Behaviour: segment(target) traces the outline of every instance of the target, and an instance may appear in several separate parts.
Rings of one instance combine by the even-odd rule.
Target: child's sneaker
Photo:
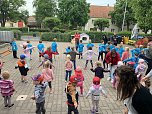
[[[24,83],[24,80],[21,80],[22,83]]]
[[[99,114],[98,110],[97,109],[95,113],[98,114]]]
[[[28,81],[24,81],[24,83],[28,83]]]
[[[6,109],[8,106],[9,105],[5,105],[4,108]]]
[[[11,105],[7,107],[10,108],[14,106],[14,104],[11,104]]]

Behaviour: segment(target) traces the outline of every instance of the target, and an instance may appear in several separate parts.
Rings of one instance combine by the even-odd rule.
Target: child
[[[100,59],[100,55],[101,57],[102,62],[103,60],[103,53],[105,52],[105,48],[104,41],[102,39],[101,42],[99,45],[99,49],[98,62]]]
[[[133,67],[134,67],[135,70],[138,64],[139,59],[138,55],[139,56],[138,52],[134,52],[134,57],[124,60],[122,61],[125,62],[129,62],[130,61],[135,63]]]
[[[82,56],[84,45],[82,42],[82,40],[80,40],[80,44],[78,46],[79,58],[79,59],[82,58],[80,59],[84,58]]]
[[[70,79],[72,72],[73,63],[72,62],[70,59],[71,59],[71,56],[69,55],[67,55],[67,59],[65,63],[66,76],[65,77],[65,83]]]
[[[11,108],[14,104],[11,103],[11,97],[13,94],[13,93],[15,90],[13,86],[14,86],[14,82],[11,80],[9,80],[10,75],[8,71],[4,71],[2,74],[3,80],[0,80],[0,88],[3,99],[4,97],[4,102],[5,108],[8,108],[6,107]]]
[[[123,52],[121,60],[123,61],[124,60],[129,59],[130,55],[129,51],[129,47],[126,47],[125,50],[125,52]]]
[[[29,42],[31,41],[27,41],[27,47],[29,48],[33,47],[31,43]],[[32,60],[31,56],[32,52],[32,49],[30,49],[30,60]]]
[[[80,55],[79,54],[77,51],[76,52],[74,47],[70,48],[72,49],[72,51],[68,53],[63,53],[66,54],[70,54],[71,58],[72,63],[73,61],[74,71],[76,68],[76,55]]]
[[[23,54],[21,54],[20,57],[20,59],[17,63],[18,67],[17,65],[15,68],[19,68],[19,69],[21,76],[21,82],[27,83],[28,82],[27,79],[27,73],[29,69],[28,68],[25,61],[26,56]]]
[[[69,45],[66,49],[66,53],[67,53],[71,52],[71,49]]]
[[[110,52],[110,47],[107,47],[105,52],[103,53],[105,53],[105,57],[103,61],[104,70],[105,68],[108,69],[108,63],[107,63],[105,58],[106,58],[107,53]]]
[[[58,39],[54,38],[51,46],[52,50],[52,52],[58,53],[56,52],[58,52],[57,47],[57,43],[56,42],[57,40]],[[54,61],[55,59],[55,53],[54,55]]]
[[[94,45],[91,41],[91,39],[87,45],[87,49],[91,48],[89,47],[93,48],[94,46]]]
[[[54,77],[53,71],[54,70],[50,69],[50,65],[51,65],[49,60],[45,62],[44,65],[44,69],[42,71],[42,75],[44,78],[44,82],[48,82],[49,87],[50,89],[50,93],[52,93],[52,87],[51,82],[53,81]]]
[[[96,68],[94,69],[89,69],[93,72],[95,72],[95,76],[99,77],[100,79],[104,78],[104,76],[103,72],[111,72],[108,70],[104,70],[101,66],[101,62],[97,61],[96,64]]]
[[[14,58],[18,59],[17,54],[18,47],[16,43],[16,39],[14,37],[13,42],[10,43],[12,47],[13,55]]]
[[[27,67],[30,69],[31,68],[30,63],[30,50],[34,49],[34,45],[33,47],[29,47],[26,45],[28,45],[25,41],[23,44],[23,51],[26,57],[25,59],[26,61]]]
[[[43,43],[41,42],[43,41],[39,41],[39,44],[37,46],[39,53],[39,61],[41,61],[42,53],[44,53],[44,49],[45,47]]]
[[[75,71],[75,76],[77,76],[77,87],[80,87],[80,96],[83,96],[83,84],[84,78],[81,67],[78,66]]]
[[[138,65],[135,70],[136,75],[137,73],[137,77],[140,81],[142,77],[145,76],[147,68],[145,64],[144,65],[145,61],[143,59],[139,59],[138,64]]]
[[[38,68],[43,65],[43,69],[44,68],[44,64],[48,59],[49,61],[49,56],[46,54],[44,54],[44,57],[43,55],[44,59],[40,64],[38,67]],[[50,69],[52,69],[52,66],[55,68],[53,64],[50,62]]]
[[[92,58],[94,54],[97,55],[94,51],[93,53],[92,47],[89,47],[87,51],[83,54],[84,55],[82,56],[87,55],[86,63],[85,66],[84,70],[88,69],[87,68],[87,65],[90,60],[90,62],[93,69],[93,65]]]
[[[119,52],[120,58],[121,58],[124,51],[123,45],[120,45],[118,49],[118,54]]]
[[[53,63],[52,56],[52,55],[57,53],[53,52],[52,53],[52,48],[50,47],[48,47],[46,51],[43,53],[42,54],[42,55],[47,54],[49,57],[50,62]]]
[[[88,94],[86,96],[87,99],[89,95],[91,95],[93,108],[92,108],[91,112],[94,113],[98,113],[99,103],[100,97],[100,93],[102,93],[106,98],[107,96],[105,92],[100,84],[100,78],[99,78],[95,76],[93,79],[93,84],[90,88]]]
[[[0,77],[1,75],[1,70],[3,66],[3,62],[0,58]],[[1,80],[1,76],[0,78]]]
[[[45,107],[45,97],[44,93],[47,86],[47,82],[44,82],[43,84],[44,77],[41,75],[39,74],[37,75],[33,77],[32,76],[33,83],[35,86],[34,92],[34,96],[32,97],[31,98],[31,99],[36,101],[36,114],[42,114],[40,113],[45,114],[46,111],[44,105]]]
[[[77,77],[74,75],[70,77],[70,80],[67,85],[65,89],[65,90],[67,97],[68,112],[68,114],[72,114],[73,111],[74,113],[75,114],[79,114],[77,107],[78,109],[78,96],[79,96],[77,91],[76,90],[77,81]]]

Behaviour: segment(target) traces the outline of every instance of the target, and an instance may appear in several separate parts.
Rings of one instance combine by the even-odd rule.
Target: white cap
[[[138,63],[141,63],[146,61],[143,59],[139,59]]]
[[[123,62],[122,61],[118,61],[117,67],[118,66],[119,67],[123,65]]]

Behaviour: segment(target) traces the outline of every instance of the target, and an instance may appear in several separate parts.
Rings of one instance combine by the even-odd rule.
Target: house
[[[38,28],[36,20],[36,17],[34,16],[29,16],[27,23],[27,26],[30,28]]]
[[[114,7],[112,6],[106,5],[108,6],[103,6],[91,5],[90,8],[90,12],[89,16],[90,14],[90,19],[89,19],[87,24],[85,26],[85,30],[88,31],[101,31],[94,26],[94,21],[97,19],[104,18],[109,19],[109,25],[110,25],[109,27],[104,29],[103,32],[110,32],[117,33],[121,31],[121,28],[118,28],[115,23],[116,22],[112,22],[111,20],[111,16],[108,14],[112,11],[114,11]],[[134,25],[130,25],[130,30],[131,32],[134,27]],[[128,27],[124,26],[124,30],[127,30],[127,28]],[[140,29],[139,32],[139,33],[143,33]]]
[[[7,28],[20,28],[25,27],[25,23],[22,21],[13,22],[11,21],[6,21],[5,26]],[[1,23],[0,26],[1,28]]]

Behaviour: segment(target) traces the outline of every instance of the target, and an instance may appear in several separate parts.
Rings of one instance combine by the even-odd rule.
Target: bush
[[[19,30],[12,30],[14,34],[14,38],[16,38],[16,40],[21,40],[21,38],[22,32]]]
[[[129,37],[131,37],[131,34],[133,34],[129,31],[120,31],[122,32],[118,32],[117,35]]]

